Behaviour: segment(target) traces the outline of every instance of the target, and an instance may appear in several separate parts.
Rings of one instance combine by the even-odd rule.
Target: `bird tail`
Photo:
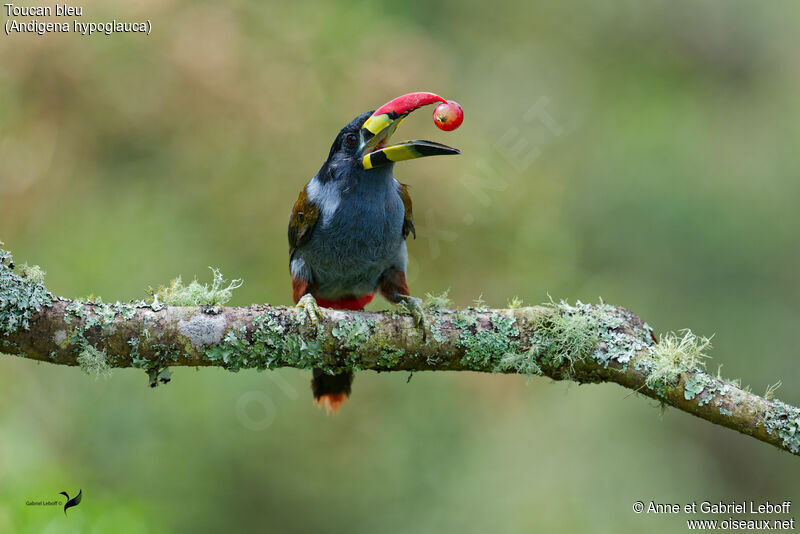
[[[327,414],[333,413],[337,413],[349,396],[351,391],[351,386],[354,376],[352,370],[347,372],[335,375],[326,374],[322,369],[313,369],[313,377],[311,383],[312,390],[314,397],[314,402],[317,406],[325,408]]]

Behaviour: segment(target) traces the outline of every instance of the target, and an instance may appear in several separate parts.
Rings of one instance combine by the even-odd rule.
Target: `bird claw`
[[[295,307],[303,309],[311,322],[316,328],[323,318],[321,309],[314,297],[310,293],[306,293],[297,303]]]
[[[419,298],[402,295],[399,300],[398,303],[413,317],[415,325],[421,328],[423,332],[423,338],[425,335],[426,318],[422,304],[422,300]]]

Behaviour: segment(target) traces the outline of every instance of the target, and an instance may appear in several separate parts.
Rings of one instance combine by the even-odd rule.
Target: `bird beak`
[[[403,119],[414,110],[425,105],[447,101],[440,96],[432,93],[416,92],[397,97],[379,108],[366,120],[360,131],[361,145],[360,152],[364,169],[371,169],[391,163],[428,156],[441,155],[460,154],[459,150],[436,142],[420,140],[406,141],[396,144],[388,144],[389,140]]]

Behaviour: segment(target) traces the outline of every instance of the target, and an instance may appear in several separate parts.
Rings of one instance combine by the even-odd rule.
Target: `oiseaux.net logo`
[[[61,506],[63,505],[64,514],[66,515],[68,509],[75,507],[82,501],[82,489],[80,489],[71,499],[69,494],[65,491],[60,492],[59,494],[64,496],[66,500],[62,499],[48,500],[50,499],[38,499],[40,500],[31,499],[26,501],[26,506],[50,507]]]

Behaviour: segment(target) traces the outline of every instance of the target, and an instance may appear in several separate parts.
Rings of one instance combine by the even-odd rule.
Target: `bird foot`
[[[295,307],[303,309],[311,322],[316,328],[323,318],[321,309],[316,300],[310,293],[306,293],[297,303]]]
[[[404,308],[414,319],[415,326],[420,327],[423,333],[423,338],[426,338],[426,318],[422,304],[422,299],[410,296],[403,295],[399,297],[398,304]]]

